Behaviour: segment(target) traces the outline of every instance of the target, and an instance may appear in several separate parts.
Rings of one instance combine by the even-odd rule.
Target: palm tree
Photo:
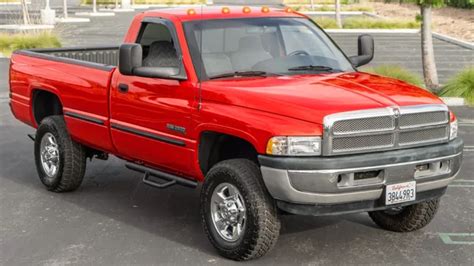
[[[424,80],[426,88],[432,91],[436,92],[440,90],[439,84],[435,60],[434,53],[431,24],[432,22],[432,7],[441,5],[443,3],[442,0],[418,0],[418,4],[420,7],[420,11],[422,19],[421,28],[421,40],[422,60]]]
[[[342,21],[340,12],[341,7],[340,0],[335,0],[335,13],[336,23],[338,28],[342,28],[343,27],[342,25]]]

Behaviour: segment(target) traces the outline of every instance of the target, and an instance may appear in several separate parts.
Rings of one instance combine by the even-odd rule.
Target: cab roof
[[[172,16],[182,21],[184,21],[218,19],[240,18],[273,17],[305,17],[305,16],[289,8],[276,8],[252,6],[194,6],[190,7],[186,7],[170,8],[146,11],[144,12],[144,16],[159,17],[168,17]]]

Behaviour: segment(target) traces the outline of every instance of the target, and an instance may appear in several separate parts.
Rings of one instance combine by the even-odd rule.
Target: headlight
[[[452,140],[456,138],[458,133],[458,123],[456,118],[452,112],[450,112],[450,135],[449,140]]]
[[[321,155],[321,137],[310,136],[312,137],[275,137],[271,138],[268,142],[266,151],[268,155],[287,156],[314,156]]]
[[[452,140],[456,138],[457,137],[458,129],[458,124],[457,120],[450,122],[450,135],[449,140]]]

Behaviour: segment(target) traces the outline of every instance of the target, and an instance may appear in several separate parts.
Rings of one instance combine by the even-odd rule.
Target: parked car
[[[11,109],[16,118],[36,129],[34,151],[38,175],[47,189],[56,192],[74,191],[83,181],[87,158],[107,159],[109,153],[123,159],[127,168],[143,174],[143,182],[159,189],[181,184],[195,189],[202,182],[200,202],[203,227],[210,241],[220,254],[233,260],[247,260],[263,256],[276,244],[280,228],[279,214],[320,215],[366,212],[379,227],[392,231],[407,232],[421,229],[432,220],[439,206],[439,200],[461,167],[463,142],[457,135],[457,119],[441,100],[427,91],[400,81],[358,71],[357,67],[369,63],[374,54],[374,41],[368,34],[358,38],[358,55],[347,57],[321,28],[308,18],[293,11],[254,7],[211,7],[201,9],[176,8],[142,12],[135,17],[121,46],[22,50],[13,54],[10,67]]]

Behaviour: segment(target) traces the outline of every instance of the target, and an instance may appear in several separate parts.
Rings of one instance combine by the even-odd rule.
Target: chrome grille
[[[364,118],[348,120],[344,120],[335,122],[333,126],[333,135],[344,134],[349,134],[365,132],[380,131],[394,129],[395,125],[394,122],[396,121],[391,117],[372,117],[368,118]]]
[[[381,134],[383,135],[367,136],[361,136],[338,138],[333,139],[333,151],[338,152],[351,151],[355,151],[375,148],[379,148],[392,147],[394,143],[393,134]]]
[[[448,116],[449,118],[448,112],[442,111],[437,111],[439,112],[418,113],[406,114],[400,117],[399,122],[399,127],[403,129],[404,128],[416,127],[432,125],[436,125],[443,124],[448,122]]]
[[[425,143],[429,143],[434,141],[445,140],[448,138],[448,134],[449,128],[446,126],[435,128],[430,128],[405,132],[400,132],[399,137],[399,145],[401,146],[408,145]]]
[[[389,150],[444,142],[448,140],[449,136],[449,114],[446,105],[420,105],[418,106],[394,107],[347,112],[330,115],[325,117],[324,122],[325,131],[323,141],[323,155],[334,155],[355,153],[371,151]]]

